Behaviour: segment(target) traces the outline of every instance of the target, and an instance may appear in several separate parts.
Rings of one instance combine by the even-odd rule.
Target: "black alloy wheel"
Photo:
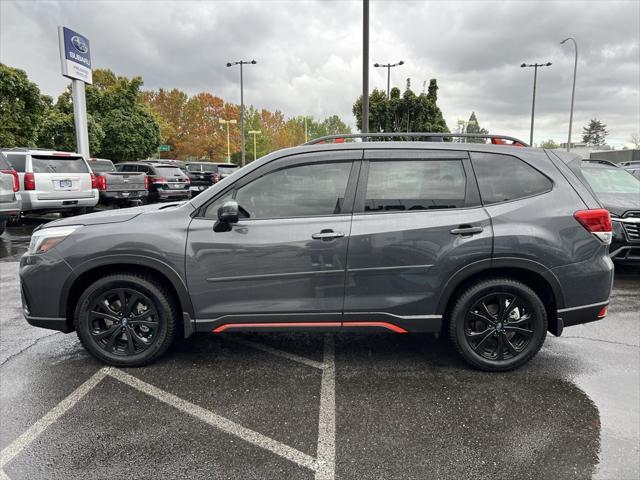
[[[450,340],[467,362],[477,368],[488,371],[505,371],[514,369],[526,363],[539,351],[546,337],[547,325],[547,312],[540,298],[530,287],[519,281],[507,278],[496,278],[482,281],[464,290],[457,298],[448,316]]]
[[[87,351],[100,360],[111,365],[123,367],[132,367],[141,366],[151,362],[164,353],[174,341],[177,323],[177,310],[176,303],[171,294],[152,277],[129,273],[108,275],[95,281],[80,296],[75,313],[75,327],[79,338]]]

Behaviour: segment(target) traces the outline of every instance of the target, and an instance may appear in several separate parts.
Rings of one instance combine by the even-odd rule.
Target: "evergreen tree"
[[[478,122],[475,112],[472,112],[469,119],[467,123],[466,133],[471,134],[489,134],[488,130],[481,128]],[[486,143],[486,140],[483,138],[468,138],[465,140],[469,143]]]
[[[583,128],[583,142],[590,146],[601,146],[605,145],[606,141],[606,136],[610,133],[606,129],[607,125],[596,119],[592,119],[588,125]]]

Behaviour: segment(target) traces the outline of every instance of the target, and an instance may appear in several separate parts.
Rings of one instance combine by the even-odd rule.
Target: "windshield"
[[[622,194],[627,193],[635,193],[640,195],[640,181],[626,171],[618,168],[583,168],[584,175],[594,191],[597,193],[618,193]]]
[[[237,165],[233,165],[225,166],[227,165],[223,166],[219,166],[218,168],[218,172],[222,175],[228,175],[236,171],[238,167]]]
[[[177,167],[163,166],[161,167],[156,167],[157,174],[162,176],[169,177],[173,177],[178,176],[183,177],[185,176],[181,169]]]
[[[96,173],[115,172],[116,170],[115,166],[109,161],[91,161],[90,166],[91,170]]]
[[[87,166],[82,158],[78,156],[34,156],[32,158],[33,173],[88,173],[89,171]]]

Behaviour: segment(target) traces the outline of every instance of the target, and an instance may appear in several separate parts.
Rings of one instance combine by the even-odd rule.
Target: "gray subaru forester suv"
[[[284,330],[333,331],[443,332],[472,366],[489,371],[505,371],[523,365],[539,351],[548,331],[559,336],[564,327],[597,320],[605,317],[613,278],[613,265],[608,255],[612,223],[580,173],[580,158],[574,155],[514,146],[443,142],[366,142],[303,146],[275,152],[255,161],[186,203],[155,205],[91,214],[52,222],[35,231],[20,268],[24,314],[31,325],[76,333],[90,354],[115,366],[139,366],[155,360],[167,350],[177,335],[188,337],[197,332],[280,331]]]

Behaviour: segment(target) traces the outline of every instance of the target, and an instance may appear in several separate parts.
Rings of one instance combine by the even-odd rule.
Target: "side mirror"
[[[239,218],[239,205],[235,200],[231,200],[224,203],[223,206],[218,209],[218,219],[220,223],[230,224],[237,223]]]

